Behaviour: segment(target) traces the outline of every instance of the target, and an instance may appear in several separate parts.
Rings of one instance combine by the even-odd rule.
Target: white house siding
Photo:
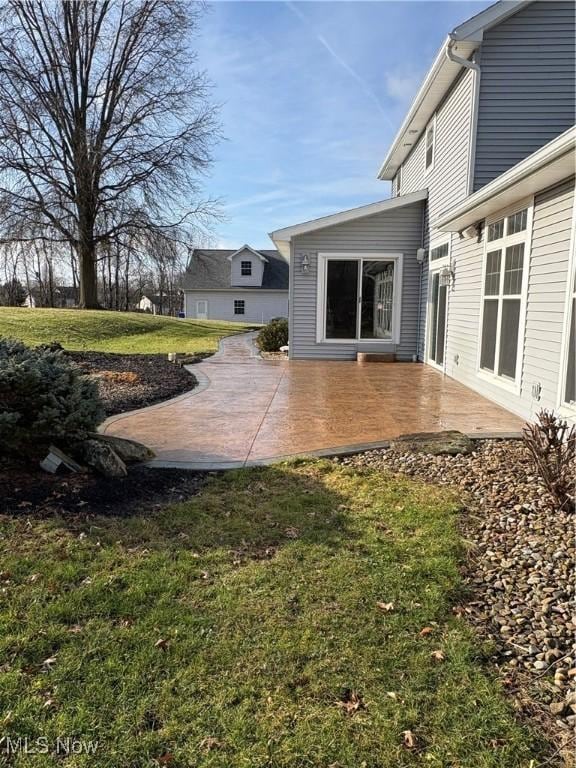
[[[425,139],[424,133],[402,165],[400,185],[400,194],[405,194],[423,189],[428,189],[428,216],[431,221],[463,199],[467,194],[473,91],[473,71],[464,70],[436,112],[436,129],[433,167],[426,173],[424,145]]]
[[[355,359],[359,345],[354,342],[320,344],[316,342],[317,280],[317,252],[342,252],[365,253],[376,252],[403,253],[403,275],[400,342],[396,349],[397,358],[401,360],[411,360],[417,349],[419,291],[422,266],[416,261],[416,252],[422,243],[422,227],[423,203],[417,203],[386,212],[330,227],[297,237],[292,242],[290,276],[291,305],[290,314],[290,356],[299,359]],[[310,262],[309,272],[303,273],[299,262],[304,254],[308,255]],[[361,350],[367,350],[373,346],[362,343]],[[380,343],[375,341],[372,349],[378,349]]]
[[[572,126],[575,115],[575,98],[574,83],[576,59],[575,3],[571,0],[547,0],[530,4],[508,19],[484,33],[482,45],[480,90],[474,189],[478,189]]]
[[[256,255],[248,249],[244,249],[231,260],[231,285],[236,286],[260,286],[262,282],[264,266],[264,262]],[[252,274],[249,276],[243,276],[241,273],[241,262],[248,261],[252,264]]]
[[[206,319],[215,320],[232,321],[254,323],[265,323],[275,317],[288,317],[288,291],[280,291],[256,289],[237,289],[226,291],[185,291],[185,306],[186,318],[197,318],[197,301],[207,301],[208,314]],[[245,301],[245,315],[234,315],[234,299],[240,299]]]
[[[532,239],[529,269],[525,332],[521,373],[521,389],[519,395],[479,376],[477,368],[478,348],[480,341],[480,313],[482,289],[483,244],[453,235],[452,252],[455,269],[455,288],[450,291],[446,356],[446,373],[526,419],[543,407],[554,409],[558,406],[558,388],[562,356],[562,340],[574,197],[574,179],[539,194],[535,197]],[[541,393],[539,401],[532,397],[532,384],[541,384]]]

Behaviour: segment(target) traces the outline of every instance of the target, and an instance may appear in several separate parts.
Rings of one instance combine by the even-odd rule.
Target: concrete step
[[[395,362],[396,358],[394,352],[357,352],[357,363],[386,363]]]

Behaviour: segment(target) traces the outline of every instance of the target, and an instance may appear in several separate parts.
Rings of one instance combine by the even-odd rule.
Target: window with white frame
[[[486,233],[480,350],[480,369],[505,380],[515,382],[518,374],[519,346],[521,335],[521,321],[524,302],[525,282],[528,266],[527,240],[529,211],[527,207],[521,210],[488,223]]]
[[[567,320],[568,324],[566,361],[565,374],[565,378],[563,382],[563,403],[572,408],[576,407],[576,268],[571,277],[571,291],[567,310],[568,314]]]
[[[444,258],[448,257],[449,253],[449,241],[440,245],[431,248],[430,253],[430,262],[437,261]]]
[[[383,340],[398,343],[402,277],[402,254],[319,254],[318,310],[317,341],[322,342]]]
[[[248,260],[246,261],[241,261],[241,275],[244,276],[251,276],[252,274],[252,262]]]
[[[434,159],[435,136],[436,120],[435,115],[427,126],[425,137],[425,167],[427,171],[433,167]]]
[[[245,313],[245,300],[234,300],[234,314],[237,315],[244,315]]]

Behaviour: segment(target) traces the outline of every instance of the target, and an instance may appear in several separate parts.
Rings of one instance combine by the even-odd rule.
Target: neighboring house
[[[41,307],[60,308],[74,308],[78,306],[78,289],[72,286],[58,286],[53,288],[50,296],[48,287],[43,292],[37,288],[33,288],[27,291],[23,306],[31,308]]]
[[[153,293],[142,294],[140,301],[136,304],[136,308],[142,311],[156,315],[174,315],[181,311],[182,303],[182,297],[180,291],[173,294],[151,294]]]
[[[272,232],[273,242],[290,261],[290,354],[292,358],[354,359],[359,351],[388,352],[400,361],[421,360],[526,418],[546,406],[570,416],[576,416],[575,347],[576,281],[574,183],[575,163],[575,6],[572,1],[499,2],[456,28],[441,47],[382,165],[378,178],[392,181],[392,199]]]
[[[214,250],[196,249],[192,252],[183,282],[185,298],[185,313],[188,318],[265,323],[275,317],[288,317],[289,264],[276,250],[256,250],[246,244],[236,251],[219,249]]]

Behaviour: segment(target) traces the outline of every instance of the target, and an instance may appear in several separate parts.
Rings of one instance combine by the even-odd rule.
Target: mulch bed
[[[186,369],[168,361],[166,355],[154,354],[149,355],[135,354],[131,355],[93,352],[66,352],[67,356],[85,373],[97,381],[106,416],[145,407],[182,394],[194,388],[197,383],[196,378]]]
[[[518,711],[537,721],[557,744],[559,754],[565,754],[568,766],[574,747],[574,727],[576,723],[576,663],[574,585],[576,555],[574,515],[557,509],[553,500],[546,492],[522,440],[475,442],[473,452],[467,455],[439,456],[401,451],[393,448],[376,450],[334,461],[351,466],[369,466],[407,475],[429,482],[457,486],[466,506],[460,518],[463,535],[470,548],[464,575],[469,592],[469,601],[456,609],[464,614],[490,642],[494,651],[492,659],[500,674],[501,682],[512,696]]]
[[[127,477],[116,479],[105,478],[90,472],[77,474],[55,475],[48,474],[12,459],[0,458],[0,514],[25,516],[29,517],[59,515],[70,517],[93,515],[127,516],[146,513],[175,502],[182,501],[198,493],[206,477],[205,473],[173,469],[153,469],[140,465],[130,465]]]

